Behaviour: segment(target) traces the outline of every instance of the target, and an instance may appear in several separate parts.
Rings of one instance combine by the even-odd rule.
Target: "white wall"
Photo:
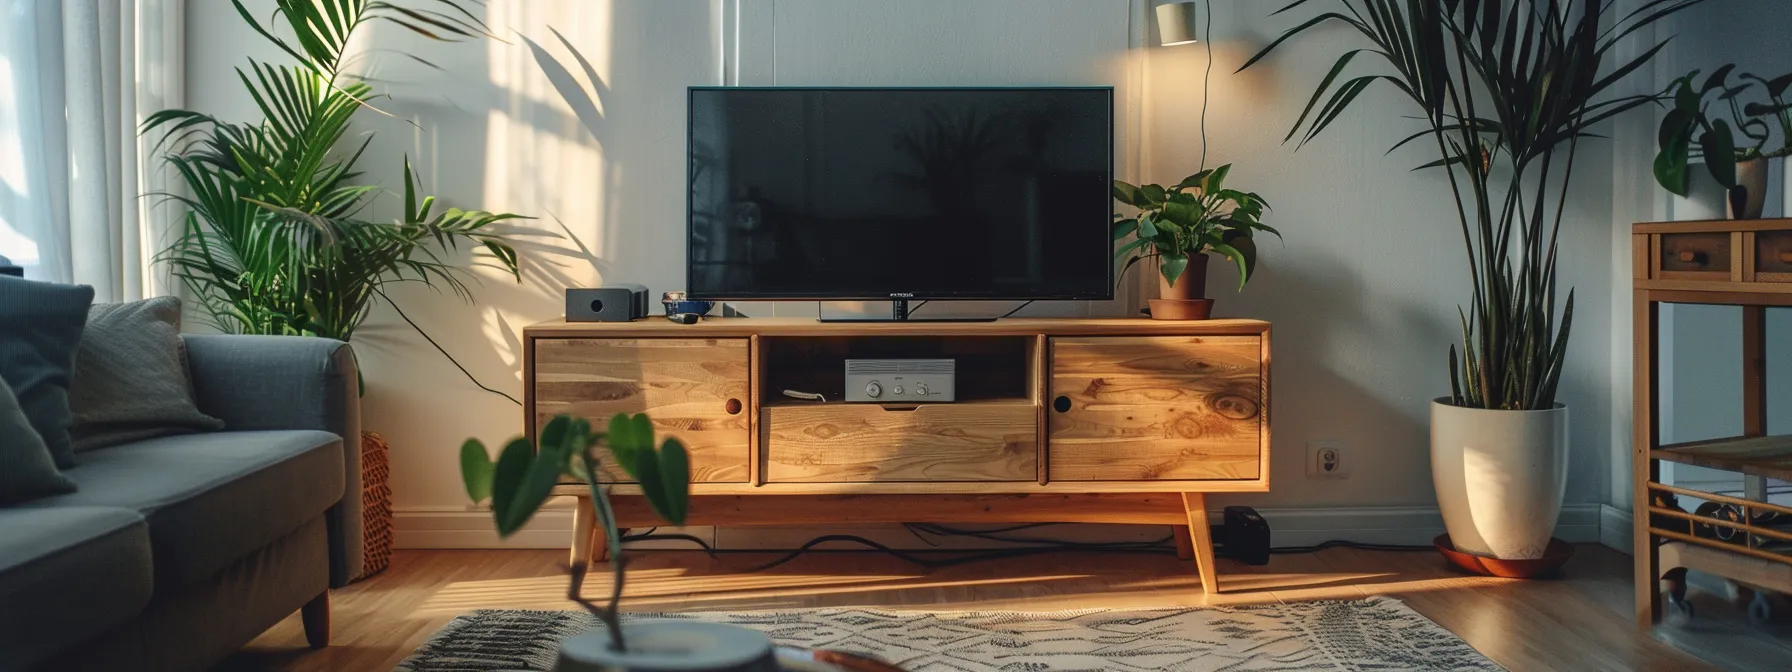
[[[373,55],[371,65],[395,97],[378,105],[401,119],[362,114],[361,128],[378,131],[365,163],[370,178],[396,188],[400,156],[408,154],[447,204],[536,215],[531,230],[567,234],[523,248],[527,274],[521,286],[486,270],[473,306],[414,287],[396,293],[406,311],[487,384],[520,396],[520,328],[561,314],[561,288],[636,281],[656,291],[677,288],[682,274],[684,88],[700,84],[1112,84],[1119,90],[1119,175],[1131,180],[1174,181],[1197,169],[1201,142],[1196,123],[1205,45],[1140,51],[1149,1],[1134,0],[490,0],[484,15],[506,42],[434,45],[384,25],[367,35],[367,45],[410,52],[443,66],[440,73],[390,53]],[[1453,315],[1470,290],[1461,270],[1459,232],[1442,175],[1408,172],[1430,158],[1422,150],[1383,153],[1412,127],[1395,92],[1369,93],[1322,138],[1298,152],[1280,141],[1331,60],[1353,42],[1338,31],[1314,34],[1249,73],[1232,71],[1290,22],[1268,18],[1270,3],[1216,3],[1208,164],[1234,163],[1234,185],[1261,192],[1276,208],[1268,221],[1289,235],[1286,244],[1263,244],[1264,268],[1243,294],[1230,293],[1225,264],[1216,264],[1211,278],[1224,315],[1261,317],[1275,322],[1273,493],[1226,499],[1267,508],[1405,507],[1406,514],[1434,505],[1427,454],[1428,400],[1447,392],[1446,351],[1460,336]],[[467,435],[495,443],[521,431],[521,412],[507,401],[476,389],[383,306],[356,340],[368,383],[365,423],[393,441],[396,506],[418,518],[466,511],[454,450]],[[1629,322],[1612,320],[1626,257],[1614,245],[1613,151],[1586,150],[1564,240],[1563,278],[1581,297],[1562,398],[1574,409],[1571,503],[1603,502],[1626,457],[1614,451],[1628,388],[1613,386],[1626,359],[1611,353]],[[228,11],[208,2],[188,4],[188,102],[193,108],[244,118],[252,110],[230,71],[247,53],[278,60]],[[587,56],[601,79],[599,137],[586,133],[515,36],[527,35],[570,64],[548,27],[556,28]],[[1313,481],[1304,477],[1305,443],[1317,439],[1347,440],[1355,475],[1346,481]],[[1028,314],[1125,314],[1126,303],[1037,305]],[[764,309],[806,315],[814,304],[788,304]],[[959,312],[988,312],[992,306],[941,306]],[[271,0],[256,0],[251,6],[264,17]]]

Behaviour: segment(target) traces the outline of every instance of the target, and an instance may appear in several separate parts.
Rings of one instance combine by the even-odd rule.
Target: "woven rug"
[[[1391,597],[1360,600],[1250,606],[1135,610],[1088,610],[1042,613],[1000,612],[896,612],[862,609],[636,614],[631,618],[686,619],[736,624],[764,631],[781,644],[873,655],[912,672],[1122,670],[1143,670],[1256,672],[1273,670],[1342,671],[1440,670],[1475,671],[1502,669],[1446,630]],[[587,613],[568,611],[482,610],[456,617],[395,669],[401,672],[471,672],[551,669],[560,640],[598,626]]]

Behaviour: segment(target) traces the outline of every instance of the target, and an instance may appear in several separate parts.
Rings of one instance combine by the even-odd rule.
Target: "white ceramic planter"
[[[630,623],[623,626],[625,640],[629,646],[628,653],[618,653],[611,649],[609,632],[602,628],[568,638],[562,645],[554,672],[779,672],[780,668],[775,659],[771,640],[763,633],[738,626],[694,621],[665,620]]]
[[[1542,411],[1510,411],[1461,408],[1441,399],[1433,401],[1431,419],[1431,459],[1435,490],[1452,543],[1460,551],[1503,559],[1537,559],[1543,556],[1561,510],[1567,481],[1569,412],[1564,405]]]

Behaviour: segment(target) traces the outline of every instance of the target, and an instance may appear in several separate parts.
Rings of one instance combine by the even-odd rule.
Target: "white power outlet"
[[[1312,478],[1348,478],[1350,471],[1350,463],[1345,443],[1340,440],[1315,440],[1307,443],[1307,477]]]

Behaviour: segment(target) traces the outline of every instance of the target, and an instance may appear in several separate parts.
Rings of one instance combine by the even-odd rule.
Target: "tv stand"
[[[775,525],[858,526],[877,523],[1118,523],[1172,526],[1182,557],[1197,560],[1203,588],[1216,591],[1206,494],[1268,491],[1269,485],[1269,324],[1251,320],[1164,321],[1143,319],[1015,318],[983,323],[930,324],[900,321],[818,324],[810,318],[709,318],[690,326],[654,319],[625,323],[541,323],[523,330],[526,433],[533,439],[548,420],[563,412],[603,423],[616,413],[649,413],[662,436],[677,436],[688,448],[692,476],[689,525]],[[951,358],[957,363],[956,403],[843,404],[845,359],[862,358]],[[575,510],[572,560],[579,564],[603,556],[585,485],[562,483],[554,493],[586,499]],[[626,474],[606,466],[619,527],[636,528],[658,524]],[[826,402],[784,398],[786,389],[820,393]]]
[[[995,317],[946,317],[912,318],[910,314],[910,308],[906,299],[892,300],[892,316],[888,318],[873,318],[853,317],[831,318],[817,316],[817,321],[824,323],[851,324],[869,324],[899,322],[941,323],[985,323],[997,321]]]

